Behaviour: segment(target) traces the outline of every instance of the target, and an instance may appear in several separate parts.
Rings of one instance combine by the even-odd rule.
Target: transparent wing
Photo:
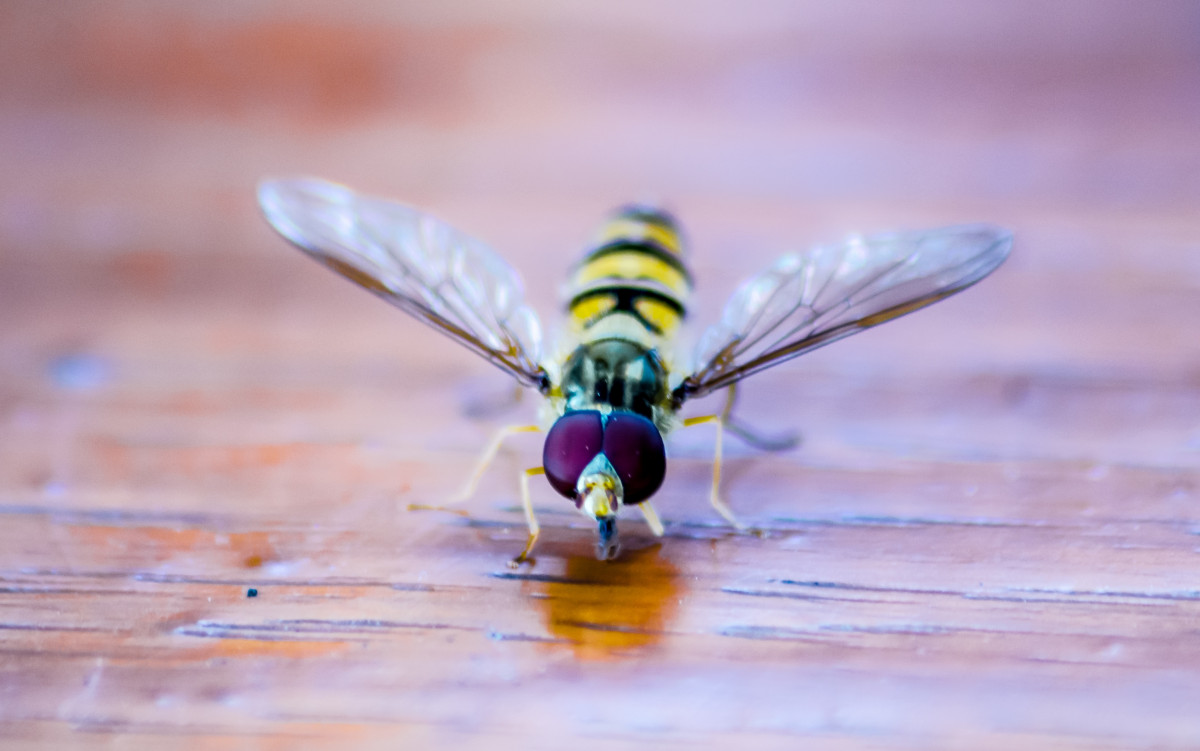
[[[545,389],[545,373],[539,365],[541,342],[540,326],[535,313],[523,303],[522,283],[514,270],[486,246],[433,217],[406,206],[358,194],[341,185],[315,179],[265,180],[258,188],[258,199],[268,221],[280,234],[314,258],[405,311],[455,339],[515,376],[522,384]]]
[[[722,319],[704,333],[696,349],[696,370],[675,392],[676,403],[723,388],[749,375],[839,339],[929,305],[974,284],[997,268],[1008,255],[1013,240],[1009,231],[985,225],[968,225],[931,230],[852,238],[840,246],[819,247],[805,254],[785,255],[771,267],[743,283],[724,307]]]

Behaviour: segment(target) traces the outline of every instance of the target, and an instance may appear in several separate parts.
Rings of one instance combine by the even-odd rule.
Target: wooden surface
[[[1200,745],[1200,19],[1195,3],[911,3],[597,4],[588,8],[525,0],[510,4],[207,4],[6,2],[0,15],[0,745],[135,748],[607,747],[620,745],[875,748],[1194,748]],[[677,435],[660,506],[668,536],[658,541],[631,515],[618,562],[592,561],[592,530],[543,485],[535,493],[545,532],[534,568],[506,569],[523,538],[515,475],[540,455],[536,436],[513,440],[470,507],[474,520],[404,510],[454,492],[493,428],[532,415],[532,399],[498,414],[509,388],[502,375],[285,247],[256,215],[252,186],[262,174],[313,173],[422,205],[491,242],[527,276],[530,297],[552,321],[558,285],[601,213],[630,197],[666,199],[689,228],[699,289],[696,320],[706,324],[738,280],[786,250],[858,231],[984,220],[1011,226],[1019,238],[1009,264],[964,295],[746,382],[741,417],[767,431],[802,430],[800,450],[768,456],[729,441],[726,497],[765,537],[732,535],[705,503],[712,435],[705,427]]]

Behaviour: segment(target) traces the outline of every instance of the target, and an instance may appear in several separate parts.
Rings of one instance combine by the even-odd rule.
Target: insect
[[[257,195],[267,220],[284,237],[312,257],[469,348],[544,397],[542,424],[504,428],[489,445],[460,498],[469,496],[505,437],[519,432],[546,430],[541,464],[521,474],[521,497],[529,532],[524,549],[510,562],[514,567],[529,559],[540,532],[530,498],[529,479],[540,474],[597,526],[596,557],[607,560],[618,554],[617,515],[624,506],[638,506],[656,536],[664,529],[649,500],[660,487],[667,469],[663,437],[678,427],[709,422],[717,426],[710,504],[735,528],[745,529],[719,495],[722,431],[729,423],[735,385],[746,377],[827,344],[941,300],[981,280],[1001,264],[1011,249],[1012,234],[994,226],[972,225],[853,238],[842,244],[785,256],[741,285],[727,303],[719,321],[704,332],[693,353],[678,352],[677,333],[686,313],[692,283],[679,227],[671,215],[655,207],[632,205],[617,210],[600,227],[595,241],[569,278],[563,343],[545,356],[539,319],[524,303],[522,285],[516,272],[485,245],[426,213],[315,178],[263,181]],[[719,414],[683,419],[678,415],[684,402],[727,388],[726,406]]]

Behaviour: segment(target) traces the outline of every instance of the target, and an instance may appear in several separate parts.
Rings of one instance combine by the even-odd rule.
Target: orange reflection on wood
[[[625,552],[617,560],[601,561],[591,557],[578,556],[567,559],[565,575],[544,580],[542,596],[538,601],[544,606],[547,628],[554,635],[571,643],[578,657],[586,659],[605,659],[644,649],[656,643],[665,633],[666,625],[674,615],[680,596],[678,571],[674,565],[661,555],[662,545],[656,545],[642,550]]]

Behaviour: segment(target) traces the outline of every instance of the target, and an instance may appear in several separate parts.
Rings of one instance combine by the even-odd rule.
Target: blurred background
[[[187,726],[317,732],[292,721],[311,717],[391,743],[391,721],[417,726],[616,732],[596,697],[612,698],[633,735],[656,729],[684,738],[755,723],[765,732],[900,732],[910,739],[974,729],[1195,743],[1196,663],[1195,561],[1200,421],[1200,5],[1192,0],[798,1],[216,2],[6,0],[0,7],[0,551],[5,658],[0,661],[0,718],[27,720],[29,730]],[[511,478],[540,448],[518,438],[475,507],[489,522],[471,526],[402,510],[452,493],[500,417],[472,419],[473,406],[504,397],[508,384],[492,368],[289,249],[260,218],[253,191],[261,177],[313,174],[422,207],[487,241],[525,275],[531,300],[553,326],[560,283],[606,211],[627,200],[660,200],[678,214],[691,239],[698,324],[710,323],[737,282],[781,253],[870,231],[984,221],[1012,228],[1016,249],[998,273],[960,296],[747,381],[741,415],[764,431],[802,430],[801,450],[767,457],[729,440],[729,500],[746,518],[779,526],[767,539],[726,536],[706,505],[712,434],[679,435],[660,507],[672,535],[660,549],[631,523],[632,568],[591,566],[589,533],[565,512],[547,511],[539,572],[523,580],[502,567],[524,539]],[[647,659],[585,672],[564,649],[591,647],[605,659]]]
[[[1002,454],[1041,450],[1104,461],[1195,462],[1200,441],[1191,425],[1200,360],[1193,327],[1200,309],[1200,11],[1195,2],[955,2],[551,3],[276,2],[170,4],[137,1],[45,3],[14,0],[0,7],[0,307],[0,372],[9,383],[140,388],[173,367],[192,389],[250,379],[267,386],[323,367],[334,385],[352,360],[418,390],[440,375],[491,372],[347,285],[334,283],[272,235],[257,213],[253,190],[262,175],[314,174],[424,207],[492,244],[527,277],[530,297],[551,323],[558,309],[558,286],[603,212],[628,199],[659,200],[675,210],[690,233],[699,286],[695,319],[707,324],[736,282],[780,253],[857,232],[988,220],[1016,231],[1015,255],[997,278],[888,334],[863,336],[814,357],[804,371],[765,374],[756,390],[772,402],[804,372],[818,420],[826,403],[835,433],[872,408],[858,389],[888,370],[935,379],[948,368],[1004,377],[990,386],[998,422],[978,450]],[[1050,430],[1012,422],[1013,406],[1046,396],[1077,399],[1083,390],[1091,400],[1072,407],[1083,422]],[[1114,408],[1109,391],[1134,382],[1153,387],[1136,403]],[[1159,414],[1170,427],[1131,437],[1130,431]],[[934,427],[927,441],[940,445],[960,440]],[[270,439],[300,438],[291,424],[279,426]]]

